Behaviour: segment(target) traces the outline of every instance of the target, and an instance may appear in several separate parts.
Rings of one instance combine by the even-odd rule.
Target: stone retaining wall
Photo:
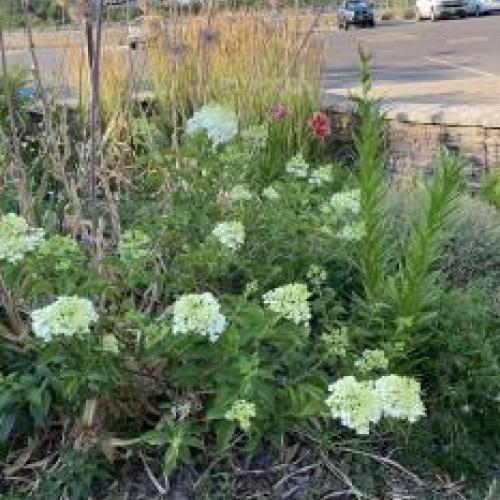
[[[445,147],[462,155],[467,161],[467,177],[472,184],[478,183],[485,173],[495,168],[500,168],[500,112],[491,108],[480,110],[473,108],[438,110],[434,107],[425,109],[412,107],[404,110],[398,109],[382,109],[386,117],[386,137],[390,168],[395,175],[403,174],[412,169],[418,169],[425,172],[430,170],[441,148]],[[345,142],[351,141],[353,136],[355,120],[352,106],[342,103],[335,103],[328,106],[332,117],[334,136]]]

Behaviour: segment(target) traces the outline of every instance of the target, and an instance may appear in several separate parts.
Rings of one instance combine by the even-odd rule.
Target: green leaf
[[[150,431],[146,433],[141,436],[141,440],[145,443],[149,444],[153,446],[161,446],[166,444],[169,442],[169,438],[167,434],[163,431],[158,431]]]
[[[235,422],[224,420],[222,420],[216,424],[216,443],[217,451],[221,452],[227,449],[236,430],[237,426]]]
[[[14,427],[16,420],[16,415],[13,411],[8,413],[4,413],[0,418],[0,442],[4,442],[7,441]]]
[[[179,455],[179,448],[177,447],[171,446],[167,451],[164,456],[163,461],[163,470],[166,475],[169,475],[176,468]]]

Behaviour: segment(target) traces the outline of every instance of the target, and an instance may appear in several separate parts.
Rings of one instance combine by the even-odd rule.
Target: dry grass
[[[157,96],[165,109],[176,109],[181,118],[188,116],[193,109],[211,101],[222,102],[232,106],[238,113],[243,124],[258,121],[266,114],[271,104],[279,103],[288,104],[295,109],[306,104],[311,106],[318,102],[323,51],[322,43],[308,33],[314,21],[312,16],[295,16],[291,12],[275,20],[260,12],[221,12],[214,16],[207,14],[191,17],[167,33],[157,24],[148,31],[157,34],[147,49],[149,74]]]
[[[111,47],[105,43],[101,58],[101,74],[100,99],[103,118],[108,121],[115,113],[126,110],[129,101],[132,73],[127,51]],[[88,57],[82,43],[69,47],[66,59],[66,71],[71,85],[76,89],[83,108],[87,110],[90,93],[90,81]]]
[[[304,15],[298,16],[291,11],[275,19],[259,11],[233,13],[225,11],[214,14],[208,12],[174,19],[166,26],[159,17],[150,16],[142,30],[148,39],[141,66],[132,71],[127,51],[111,46],[109,34],[106,30],[102,64],[101,93],[103,116],[108,118],[125,107],[130,96],[131,82],[136,79],[148,80],[151,84],[156,98],[174,129],[181,126],[193,110],[210,101],[227,104],[237,111],[243,125],[261,120],[267,113],[271,105],[281,103],[294,109],[296,123],[306,123],[306,117],[319,102],[320,74],[323,58],[323,44],[312,32],[319,24],[319,19]],[[80,46],[74,45],[68,57],[68,76],[73,86],[79,89],[84,105],[88,97],[88,64],[80,35]],[[303,133],[296,126],[295,135]]]

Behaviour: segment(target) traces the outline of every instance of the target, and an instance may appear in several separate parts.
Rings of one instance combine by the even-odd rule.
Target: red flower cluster
[[[290,113],[288,108],[280,104],[273,106],[270,108],[269,115],[269,119],[272,121],[280,121],[286,118],[289,114]]]
[[[314,137],[321,140],[324,140],[331,135],[331,124],[330,119],[325,113],[321,112],[315,112],[309,120],[308,124]]]

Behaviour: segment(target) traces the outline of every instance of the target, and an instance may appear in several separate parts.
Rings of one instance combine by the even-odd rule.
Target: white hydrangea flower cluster
[[[142,261],[148,258],[151,252],[151,240],[149,236],[141,230],[137,229],[133,229],[122,232],[118,246],[118,251],[120,258],[123,262]]]
[[[352,190],[339,192],[332,195],[329,205],[335,212],[338,216],[342,216],[348,213],[354,214],[358,214],[360,210],[360,189],[354,189]]]
[[[218,239],[221,244],[232,250],[235,250],[239,248],[244,244],[245,238],[245,229],[242,223],[238,221],[234,221],[230,222],[224,222],[218,223],[211,233]]]
[[[412,423],[416,422],[419,418],[426,415],[425,407],[421,399],[421,387],[419,382],[413,378],[394,375],[386,375],[378,379],[375,383],[375,390],[380,400],[383,414],[392,418],[405,419]]]
[[[370,423],[377,423],[381,417],[381,411],[380,402],[374,390],[374,385],[372,381],[358,381],[354,376],[345,376],[329,386],[330,395],[326,400],[326,404],[330,409],[332,417],[340,419],[341,423],[345,426],[354,430],[359,434],[364,435],[369,434],[369,427]]]
[[[119,344],[117,338],[112,334],[107,334],[103,337],[102,341],[103,343],[103,350],[114,354],[118,354],[120,350]]]
[[[235,185],[228,194],[229,199],[233,202],[244,201],[249,201],[253,199],[253,194],[243,185]]]
[[[311,264],[308,270],[307,274],[307,278],[312,285],[319,286],[325,282],[327,278],[327,274],[325,269],[315,264]]]
[[[311,294],[308,290],[307,285],[299,283],[292,283],[272,290],[263,295],[263,302],[273,312],[291,321],[297,325],[301,325],[308,326],[311,318],[310,306],[308,301]]]
[[[309,164],[304,158],[303,154],[300,153],[290,159],[286,164],[285,168],[286,172],[295,176],[299,178],[305,178],[308,176],[309,168]]]
[[[251,424],[251,419],[256,417],[256,407],[254,403],[243,400],[238,400],[233,403],[231,407],[225,414],[225,420],[236,421],[243,431],[247,432],[250,428]]]
[[[191,118],[187,121],[186,128],[186,133],[192,135],[204,130],[214,147],[231,141],[238,133],[238,118],[234,111],[222,106],[215,104],[204,105],[200,110],[195,112]]]
[[[329,386],[330,394],[326,400],[326,404],[330,409],[332,417],[340,419],[342,424],[354,430],[357,434],[364,435],[369,434],[369,425],[378,423],[382,417],[389,417],[407,420],[413,423],[426,414],[424,405],[421,399],[421,391],[420,384],[414,379],[395,375],[383,376],[375,381],[358,381],[354,376],[345,376]]]
[[[0,219],[0,260],[5,260],[10,263],[15,263],[21,260],[26,253],[33,251],[36,247],[42,243],[44,235],[43,229],[37,228],[30,228],[25,220],[21,217],[13,213],[4,214]]]
[[[276,200],[280,199],[280,195],[278,191],[272,186],[267,186],[269,187],[264,188],[262,192],[262,196],[267,199],[270,200]]]
[[[362,354],[361,357],[354,362],[354,366],[362,373],[369,373],[374,371],[385,370],[389,367],[389,362],[385,355],[384,351],[380,349],[365,349]]]
[[[226,325],[226,319],[220,311],[220,305],[214,296],[209,291],[201,294],[187,294],[180,297],[173,305],[173,328],[172,330],[174,335],[183,334],[189,334],[193,333],[208,337],[212,342],[216,342],[224,330]]]
[[[46,341],[50,341],[55,336],[72,336],[79,333],[88,333],[90,330],[90,325],[98,321],[98,315],[91,301],[87,299],[74,296],[61,296],[53,303],[45,307],[35,310],[31,314],[33,333],[38,337]]]
[[[332,181],[332,175],[333,165],[324,165],[312,170],[309,179],[309,183],[314,186],[320,186],[324,184],[328,183]]]

